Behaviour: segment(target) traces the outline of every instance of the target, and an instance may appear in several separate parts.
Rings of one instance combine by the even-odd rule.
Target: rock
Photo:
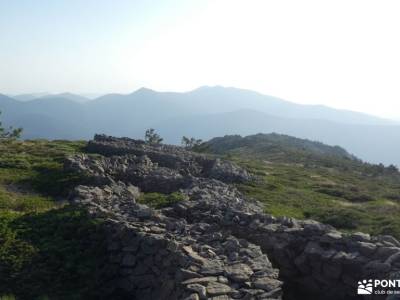
[[[307,221],[303,221],[303,226],[305,231],[311,234],[315,234],[319,233],[322,234],[327,232],[332,231],[333,227],[332,226],[323,224],[316,221],[310,220],[305,220]]]
[[[189,284],[185,287],[189,290],[196,292],[199,296],[200,299],[207,299],[206,289],[203,285],[197,284]]]
[[[211,300],[230,300],[231,298],[226,295],[219,295],[221,296],[216,296],[211,298]]]
[[[252,259],[249,261],[249,265],[254,272],[272,269],[272,266],[270,261],[269,260],[267,255],[264,254]]]
[[[329,278],[335,279],[339,279],[341,275],[342,271],[342,265],[338,264],[326,263],[324,263],[322,267],[322,269],[323,275]]]
[[[218,276],[218,282],[226,284],[230,283],[229,282],[229,281],[226,277],[222,276]]]
[[[400,247],[400,242],[398,240],[391,236],[387,235],[381,235],[376,237],[377,241],[381,242],[386,243],[390,246]]]
[[[246,182],[251,180],[252,178],[248,173],[248,172],[243,169],[238,167],[236,164],[218,159],[216,159],[213,164],[210,170],[208,171],[208,175],[213,178],[220,180],[224,182]]]
[[[219,263],[215,262],[206,262],[202,268],[201,267],[200,273],[204,275],[222,275],[224,271],[224,270],[223,266]]]
[[[385,260],[385,264],[389,264],[391,265],[395,262],[400,260],[400,252],[397,252],[393,254]]]
[[[123,257],[122,262],[122,266],[132,267],[133,266],[136,264],[136,257],[134,255],[130,254],[127,254]]]
[[[239,282],[243,282],[249,280],[250,276],[253,274],[253,270],[247,265],[242,263],[237,263],[239,264],[236,264],[225,266],[225,272],[226,276],[234,281]]]
[[[311,241],[305,246],[304,253],[308,255],[310,257],[318,257],[322,255],[323,251],[323,250],[318,243]]]
[[[201,275],[197,273],[190,270],[181,268],[179,271],[179,279],[180,277],[182,281],[189,279],[201,277]]]
[[[281,288],[277,288],[277,289],[272,290],[266,293],[259,294],[257,297],[257,299],[264,299],[268,300],[273,299],[277,299],[281,297],[282,296],[282,292]]]
[[[218,280],[218,278],[216,277],[203,277],[199,278],[194,278],[183,281],[182,284],[186,285],[189,284],[193,284],[197,283],[200,284],[212,282],[217,282]]]
[[[184,246],[183,249],[189,256],[190,258],[199,263],[204,264],[206,260],[195,252],[190,246]]]
[[[357,244],[359,247],[359,252],[363,255],[368,256],[372,255],[375,251],[377,247],[376,245],[372,243],[362,242],[358,242]]]
[[[365,233],[357,232],[350,235],[350,237],[351,240],[362,242],[369,242],[371,239],[370,235]]]
[[[261,278],[256,278],[253,282],[254,287],[257,288],[262,289],[268,292],[274,290],[278,288],[282,285],[282,282],[278,280],[267,277],[263,277]]]
[[[183,300],[198,300],[200,299],[198,294],[197,293],[193,293],[191,294],[187,297]]]
[[[222,295],[229,293],[231,290],[231,289],[228,285],[217,282],[209,282],[207,285],[207,294],[211,296],[215,296]]]
[[[223,245],[225,249],[229,252],[238,251],[241,247],[239,241],[236,239],[228,239]]]
[[[341,233],[337,231],[332,231],[328,232],[324,235],[321,237],[321,241],[326,242],[333,242],[342,239],[343,236],[342,233]]]
[[[391,265],[387,263],[383,263],[378,261],[372,261],[365,265],[364,270],[365,270],[364,272],[368,274],[382,274],[386,273],[390,270],[391,266]]]
[[[396,253],[400,252],[400,248],[394,247],[387,247],[383,246],[385,247],[379,247],[376,252],[376,256],[385,260],[389,257]]]

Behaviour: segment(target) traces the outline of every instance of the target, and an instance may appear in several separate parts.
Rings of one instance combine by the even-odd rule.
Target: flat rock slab
[[[232,290],[228,285],[217,282],[209,282],[207,286],[207,293],[209,296],[213,296],[224,295],[228,293]]]
[[[195,283],[202,284],[212,282],[217,282],[218,280],[218,278],[216,277],[202,277],[198,278],[194,278],[184,281],[181,283],[185,285],[189,284],[193,284]]]
[[[225,272],[227,277],[237,282],[243,282],[248,281],[250,277],[253,273],[253,271],[248,265],[240,263],[239,263],[237,264],[236,264],[225,266]]]
[[[263,277],[261,278],[257,278],[253,283],[254,287],[261,289],[262,289],[268,292],[274,290],[278,288],[282,285],[282,282],[278,280],[267,277]]]

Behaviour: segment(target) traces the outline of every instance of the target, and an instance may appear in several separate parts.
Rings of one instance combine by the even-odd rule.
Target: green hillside
[[[238,186],[244,193],[265,203],[266,211],[277,216],[289,216],[299,218],[312,218],[332,225],[342,230],[361,231],[377,234],[391,234],[400,238],[400,174],[396,167],[370,164],[361,161],[337,146],[333,147],[319,143],[276,134],[259,134],[254,136],[241,137],[236,135],[213,139],[202,145],[201,150],[223,156],[236,162],[258,176],[259,180],[251,184]]]
[[[13,299],[46,299],[96,299],[96,281],[100,273],[97,269],[102,265],[103,251],[101,245],[103,241],[101,228],[98,223],[87,218],[85,212],[73,209],[64,201],[70,188],[80,179],[74,175],[63,172],[62,162],[65,156],[71,153],[83,151],[84,142],[48,141],[35,141],[17,142],[0,142],[0,298]],[[6,295],[14,295],[7,298]]]

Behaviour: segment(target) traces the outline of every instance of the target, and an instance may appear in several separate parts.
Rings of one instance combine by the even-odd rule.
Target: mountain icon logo
[[[362,295],[371,295],[373,292],[373,283],[372,279],[368,279],[370,280],[366,280],[358,281],[358,285],[357,294]]]

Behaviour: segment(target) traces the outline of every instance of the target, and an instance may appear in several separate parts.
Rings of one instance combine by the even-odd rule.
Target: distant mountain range
[[[231,134],[245,135],[275,132],[319,141],[332,145],[339,145],[345,148],[351,153],[369,162],[400,165],[400,123],[393,121],[361,113],[345,110],[340,110],[318,105],[303,105],[290,102],[274,97],[247,90],[217,86],[215,87],[202,87],[186,93],[162,92],[142,88],[130,94],[108,94],[90,101],[85,97],[68,93],[52,95],[39,95],[30,99],[26,94],[12,97],[0,95],[0,107],[4,123],[24,128],[24,138],[71,139],[89,139],[96,133],[102,133],[119,136],[142,137],[145,130],[151,127],[156,129],[168,143],[179,143],[183,135],[204,139]]]
[[[55,94],[43,93],[39,93],[23,94],[11,96],[8,97],[21,101],[29,101],[37,99],[56,98],[60,98],[67,99],[73,101],[82,103],[90,100],[89,98],[84,96],[66,92],[64,93]]]

